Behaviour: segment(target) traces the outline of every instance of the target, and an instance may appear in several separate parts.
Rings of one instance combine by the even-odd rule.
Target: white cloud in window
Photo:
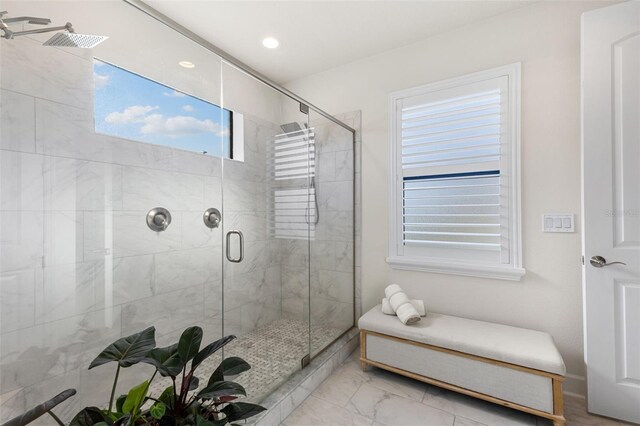
[[[196,109],[193,106],[189,105],[183,105],[182,108],[184,111],[188,112],[192,112]]]
[[[147,114],[160,108],[157,106],[149,106],[136,105],[127,107],[123,112],[114,112],[110,113],[106,116],[105,121],[111,124],[143,123],[140,129],[140,134],[157,134],[171,137],[211,133],[220,136],[225,136],[229,135],[229,129],[223,127],[219,124],[209,119],[202,120],[189,116],[176,116],[166,117],[162,114],[157,113],[153,114]]]
[[[179,92],[175,90],[171,91],[173,92],[164,92],[163,95],[167,97],[178,97],[176,98],[186,97],[187,95],[181,92]]]
[[[94,72],[94,79],[95,87],[98,88],[102,88],[106,87],[109,83],[110,79],[110,75],[104,75]]]
[[[110,112],[105,118],[105,122],[113,124],[123,124],[140,122],[144,122],[147,117],[144,116],[151,111],[159,109],[159,106],[149,106],[135,105],[133,106],[127,107],[124,111],[120,112]]]
[[[193,117],[185,116],[181,116],[165,117],[161,114],[151,114],[144,118],[144,124],[139,132],[146,134],[159,134],[167,136],[182,136],[199,134],[204,133],[212,133],[220,136],[228,135],[228,130],[223,128],[217,123],[209,119],[203,120],[199,120]]]

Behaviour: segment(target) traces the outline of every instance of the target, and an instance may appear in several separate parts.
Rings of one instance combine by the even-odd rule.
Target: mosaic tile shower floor
[[[341,335],[342,331],[336,328],[320,326],[311,326],[311,339],[309,339],[309,324],[303,321],[287,319],[280,319],[242,336],[227,346],[224,353],[225,358],[236,356],[241,357],[251,365],[251,369],[233,380],[244,386],[248,396],[247,400],[253,402],[259,402],[281,384],[294,372],[300,369],[302,358],[309,353],[309,340],[311,340],[311,353],[314,354],[321,350]],[[197,375],[201,380],[201,388],[221,361],[221,356],[212,356],[200,365],[197,371]],[[170,379],[155,380],[151,387],[151,394],[159,394],[171,383]]]

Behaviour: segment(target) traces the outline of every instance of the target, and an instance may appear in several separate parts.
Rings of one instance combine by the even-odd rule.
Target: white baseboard
[[[565,376],[565,380],[563,384],[563,394],[571,396],[585,398],[586,396],[587,387],[586,378],[583,376],[567,373]]]

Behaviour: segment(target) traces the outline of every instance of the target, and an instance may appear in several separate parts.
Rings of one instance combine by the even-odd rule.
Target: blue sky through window
[[[94,104],[96,132],[113,136],[159,145],[224,157],[230,157],[231,125],[231,112],[211,103],[204,101],[120,68],[95,59],[94,64],[94,79],[95,91]]]

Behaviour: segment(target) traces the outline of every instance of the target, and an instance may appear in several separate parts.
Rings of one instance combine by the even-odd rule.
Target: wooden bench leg
[[[554,426],[564,426],[566,421],[564,417],[564,404],[562,388],[562,379],[554,379],[552,384],[553,388],[553,408],[555,416],[559,416],[562,420],[554,420],[553,422]]]
[[[368,364],[364,361],[366,358],[366,334],[362,329],[360,332],[360,352],[361,366],[362,370],[366,372]]]

